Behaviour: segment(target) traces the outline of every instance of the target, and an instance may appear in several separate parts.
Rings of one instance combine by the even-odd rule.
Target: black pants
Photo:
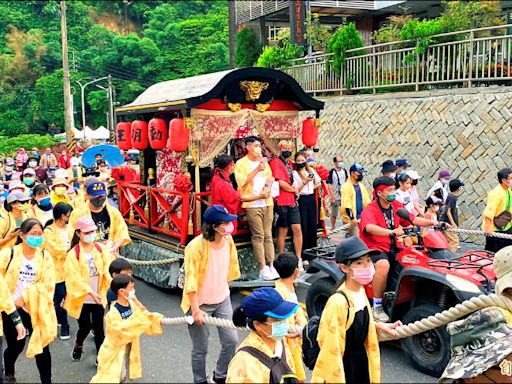
[[[486,237],[486,239],[485,250],[496,253],[496,252],[505,247],[508,246],[512,245],[512,240],[498,238],[496,237]],[[498,233],[512,234],[512,228],[506,231],[501,231]]]
[[[7,347],[4,352],[4,361],[5,375],[15,375],[15,364],[18,357],[23,352],[27,337],[21,340],[17,340],[17,332],[14,324],[9,316],[2,312],[3,329],[7,345]],[[49,346],[45,346],[42,353],[35,356],[36,364],[39,371],[40,379],[43,384],[51,383],[51,358]],[[32,327],[30,315],[21,308],[18,311],[24,326],[32,333]]]
[[[99,352],[100,347],[104,339],[104,323],[103,319],[104,315],[104,309],[102,305],[98,304],[84,304],[78,321],[79,328],[77,332],[76,345],[82,346],[84,341],[92,329],[94,332],[95,343],[97,352]]]
[[[301,224],[301,228],[303,236],[303,251],[317,246],[317,240],[316,236],[317,228],[317,210],[315,198],[314,194],[310,195],[300,195],[299,198],[298,205],[300,216]]]
[[[53,300],[58,324],[63,325],[68,325],[67,312],[61,305],[63,300],[66,295],[66,289],[65,282],[61,282],[56,284],[55,289],[54,298]]]

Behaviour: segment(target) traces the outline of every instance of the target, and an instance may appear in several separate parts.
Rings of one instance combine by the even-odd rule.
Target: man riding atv
[[[390,269],[394,274],[397,267],[396,256],[404,246],[397,238],[404,235],[403,227],[409,226],[411,221],[415,226],[433,226],[438,224],[436,220],[424,219],[410,214],[410,223],[404,219],[399,217],[397,211],[404,206],[395,199],[395,179],[388,177],[378,177],[373,183],[375,199],[365,207],[361,214],[360,227],[360,237],[370,249],[380,250],[379,254],[372,256],[376,272],[372,283],[373,299],[373,316],[376,321],[388,322],[389,318],[382,306],[382,297],[388,283],[388,276]]]

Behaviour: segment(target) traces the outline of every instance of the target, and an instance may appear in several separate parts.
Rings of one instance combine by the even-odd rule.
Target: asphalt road
[[[186,383],[192,381],[190,362],[191,343],[185,326],[167,326],[164,330],[164,334],[156,337],[145,336],[141,338],[143,377],[139,382],[158,383]],[[80,362],[72,362],[70,357],[77,328],[76,320],[71,320],[71,339],[66,341],[57,340],[51,344],[53,382],[64,382],[87,383],[95,373],[95,368],[94,364],[96,355],[92,335],[85,341],[85,354]],[[438,381],[434,378],[423,374],[415,370],[410,363],[407,356],[396,346],[381,344],[382,381],[390,383],[404,382],[411,383],[431,383]],[[169,317],[183,316],[179,305],[181,298],[181,291],[166,291],[137,280],[136,286],[137,296],[150,310],[159,312]],[[29,359],[23,354],[19,357],[16,367],[17,371],[16,376],[18,382],[39,382],[39,377],[34,359]],[[208,360],[209,373],[213,371],[219,351],[218,333],[212,328]],[[233,292],[232,296],[233,304],[237,305],[244,297],[241,292]],[[241,339],[245,336],[240,334]]]

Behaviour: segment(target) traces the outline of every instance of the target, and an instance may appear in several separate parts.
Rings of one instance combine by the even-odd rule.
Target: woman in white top
[[[317,173],[307,164],[307,156],[304,152],[300,151],[295,154],[295,169],[293,172],[293,184],[299,191],[298,207],[300,212],[302,235],[303,233],[303,251],[317,246],[317,238],[316,234],[317,230],[318,218],[317,200],[315,196],[315,190],[321,186],[321,179]]]
[[[400,187],[396,192],[396,200],[403,204],[408,211],[411,212],[415,209],[410,190],[411,188],[412,179],[409,175],[405,174],[401,174],[398,178],[399,183]]]
[[[412,178],[411,183],[410,194],[414,205],[414,209],[410,212],[414,214],[414,215],[418,215],[422,217],[424,216],[425,208],[424,206],[420,204],[420,196],[417,187],[418,181],[420,177],[418,173],[414,170],[410,170],[405,173]]]

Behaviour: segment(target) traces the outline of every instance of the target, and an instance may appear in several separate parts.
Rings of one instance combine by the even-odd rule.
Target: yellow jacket
[[[67,293],[65,299],[64,308],[72,318],[79,318],[85,300],[91,291],[89,267],[87,261],[83,248],[80,245],[79,260],[77,258],[75,249],[71,249],[67,254],[64,264],[65,281]],[[97,243],[101,248],[101,254],[94,245],[93,250],[93,255],[95,266],[98,272],[99,289],[97,293],[101,296],[104,307],[107,301],[106,296],[111,281],[111,277],[108,270],[110,264],[113,259],[111,254],[104,245]]]
[[[294,338],[295,339],[287,338],[285,339],[291,352],[294,361],[295,369],[295,373],[300,381],[303,382],[306,380],[306,376],[303,363],[302,356],[302,337]],[[296,312],[294,316],[290,316],[288,319],[288,325],[297,325],[303,327],[306,325],[307,321],[306,315],[301,307],[299,307]],[[279,279],[275,283],[275,288],[285,301],[290,301],[291,296],[290,292],[286,286]]]
[[[49,218],[45,221],[43,221],[43,217],[42,216],[44,211],[41,210],[37,205],[33,205],[29,211],[27,213],[27,218],[34,218],[41,222],[42,225],[45,226],[47,221],[49,221]],[[52,212],[53,211],[49,211],[49,215],[51,219],[53,219]]]
[[[249,183],[243,187],[247,180],[248,176],[252,171],[250,165],[250,161],[247,155],[241,158],[236,163],[234,172],[239,191],[243,195],[253,195],[253,184]],[[263,172],[263,176],[265,179],[272,178],[272,172],[270,167],[268,163],[266,163],[265,168]],[[252,207],[252,202],[242,202],[242,208],[248,208]],[[273,200],[270,196],[266,201],[266,206],[273,206]]]
[[[38,247],[35,254],[36,266],[36,276],[33,284],[27,287],[23,295],[23,299],[26,304],[27,310],[30,316],[33,329],[27,349],[26,353],[27,357],[33,357],[38,354],[42,353],[43,348],[52,342],[57,337],[57,322],[53,303],[53,299],[55,287],[55,276],[52,256]],[[0,250],[0,272],[5,278],[10,292],[14,292],[18,282],[19,274],[22,262],[23,250],[21,245],[17,245],[14,248],[13,259],[8,264],[11,257],[11,248]],[[6,269],[9,264],[8,271]]]
[[[11,212],[3,211],[0,216],[0,238],[5,238],[7,234],[12,233],[17,228],[15,216]],[[15,237],[2,247],[0,247],[0,250],[14,247],[17,241],[17,237]],[[22,222],[28,218],[27,213],[22,213]]]
[[[506,190],[500,185],[498,185],[489,192],[487,196],[487,203],[485,208],[483,212],[483,216],[493,221],[493,219],[499,215],[504,212],[507,206],[507,198],[509,194],[511,200],[509,203],[508,211],[512,213],[512,192],[510,189]],[[482,229],[485,229],[485,220],[482,224]],[[493,225],[493,230],[495,231],[498,229]]]
[[[115,209],[107,202],[106,205],[107,211],[110,217],[110,222],[109,241],[116,242],[119,240],[124,240],[124,245],[130,244],[131,240],[128,231],[127,225],[119,210]],[[68,227],[70,232],[70,239],[72,238],[74,231],[74,223],[81,217],[87,216],[91,217],[91,213],[89,203],[85,202],[79,206],[75,205],[75,208],[72,212],[70,218]]]
[[[345,383],[345,375],[343,363],[343,358],[345,351],[346,330],[349,329],[353,322],[355,317],[354,304],[350,290],[346,289],[345,283],[338,289],[343,291],[347,296],[350,303],[350,310],[347,301],[341,294],[333,294],[329,299],[322,314],[317,339],[320,349],[316,364],[312,374],[312,383]],[[369,327],[368,334],[365,341],[365,348],[367,352],[369,367],[369,377],[371,383],[379,383],[381,374],[379,346],[371,307],[367,299],[367,308],[369,315]],[[347,311],[349,311],[349,317],[347,323]]]
[[[340,192],[341,194],[341,208],[340,206],[343,222],[345,223],[349,223],[350,219],[345,210],[347,208],[351,209],[355,219],[357,211],[356,204],[356,195],[354,187],[354,184],[350,178],[342,185]],[[367,206],[371,201],[370,196],[365,186],[360,182],[358,184],[360,187],[362,198],[363,208]]]
[[[16,309],[12,296],[12,294],[8,287],[4,277],[1,273],[0,276],[0,312],[4,312],[9,315],[13,313]],[[2,320],[0,316],[0,337],[3,336],[3,331]]]
[[[51,197],[52,204],[55,206],[57,203],[61,202],[73,205],[73,196],[69,194],[65,193],[67,194],[60,196],[51,191],[50,195]]]
[[[125,354],[126,346],[131,343],[131,348],[129,356],[129,371],[130,375],[129,379],[132,380],[142,377],[142,372],[140,356],[140,336],[144,333],[151,335],[158,335],[163,333],[161,322],[162,315],[157,313],[152,313],[140,308],[132,302],[131,306],[133,313],[128,319],[122,319],[120,312],[115,308],[113,303],[105,318],[105,326],[106,334],[105,339],[99,351],[97,374],[92,378],[91,383],[120,383]]]
[[[256,358],[244,351],[240,351],[235,354],[229,365],[226,380],[227,383],[268,383],[270,376],[270,369]],[[238,349],[245,346],[253,347],[263,352],[268,356],[272,357],[274,353],[257,333],[253,331],[243,340]],[[294,360],[286,342],[284,345],[286,356],[286,360],[292,372],[295,372]]]
[[[60,232],[60,230],[54,223],[45,228],[44,233],[44,241],[41,247],[46,250],[50,253],[53,258],[55,270],[56,282],[57,283],[63,282],[65,280],[64,265],[65,260],[68,252],[68,245],[63,242]]]
[[[190,302],[188,297],[188,293],[193,292],[198,292],[203,283],[207,270],[210,254],[210,242],[204,239],[203,235],[199,235],[190,242],[185,249],[184,256],[185,278],[181,304],[184,313],[187,313],[190,308]],[[230,259],[230,263],[228,275],[228,283],[239,278],[240,274],[237,252],[232,236],[225,239],[229,242]]]
[[[77,175],[77,182],[83,185],[84,179],[82,175],[82,169],[81,167],[77,167],[76,169]],[[71,167],[66,170],[67,174],[67,179],[70,180],[71,180],[75,178],[73,174],[73,168]],[[75,182],[70,182],[70,184],[73,184]]]

